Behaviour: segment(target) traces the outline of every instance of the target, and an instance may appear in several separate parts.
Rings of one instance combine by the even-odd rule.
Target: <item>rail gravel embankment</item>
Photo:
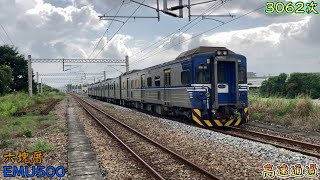
[[[105,131],[96,123],[95,123],[93,119],[88,117],[88,115],[82,107],[72,98],[72,103],[74,103],[76,108],[75,109],[80,121],[84,127],[86,134],[90,140],[92,148],[97,156],[97,160],[99,161],[99,165],[102,171],[103,175],[106,179],[153,179],[149,172],[137,161],[135,159],[130,153],[123,149],[121,145]]]
[[[267,144],[259,143],[214,132],[210,130],[192,126],[178,122],[156,117],[130,109],[115,105],[94,100],[95,104],[109,113],[152,138],[164,144],[187,157],[198,164],[204,165],[210,171],[226,179],[262,179],[263,164],[264,165],[268,163],[279,164],[286,163],[289,165],[299,163],[303,164],[316,163],[318,159],[272,146]]]

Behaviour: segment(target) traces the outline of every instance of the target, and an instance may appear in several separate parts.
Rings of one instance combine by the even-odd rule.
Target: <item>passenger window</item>
[[[183,85],[188,84],[192,83],[191,82],[191,74],[189,70],[184,70],[186,71],[182,71],[181,74],[181,82]]]
[[[147,80],[147,86],[150,87],[152,86],[152,77],[148,77]]]
[[[143,75],[145,74],[141,75],[141,88],[144,88],[145,86],[145,75]]]
[[[170,86],[171,84],[171,70],[169,69],[165,70],[164,71],[164,86]]]
[[[155,82],[155,86],[160,86],[160,76],[156,76],[154,82]]]
[[[197,83],[202,84],[206,84],[210,83],[210,73],[209,69],[207,65],[206,65],[201,64],[197,66],[196,71],[196,75]]]
[[[238,83],[241,84],[246,84],[246,72],[245,67],[239,67],[238,65]]]
[[[225,65],[224,64],[220,64],[218,67],[218,82],[225,82]]]

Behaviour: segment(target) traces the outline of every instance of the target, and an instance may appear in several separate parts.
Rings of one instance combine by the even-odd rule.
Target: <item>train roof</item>
[[[193,55],[203,53],[214,52],[218,50],[228,50],[228,53],[235,53],[225,47],[217,47],[203,46],[199,46],[199,47],[183,52],[175,59],[180,59],[193,56]]]
[[[175,59],[170,61],[159,64],[143,69],[137,69],[126,72],[122,74],[121,75],[121,76],[130,74],[144,70],[148,70],[162,66],[168,64],[181,61],[185,58],[188,58],[194,56],[192,55],[200,54],[204,53],[215,52],[218,50],[227,50],[229,54],[234,54],[234,52],[230,50],[225,47],[219,47],[203,46],[199,46],[199,47],[183,52]]]
[[[140,71],[142,70],[140,69],[135,69],[130,71],[129,71],[122,74],[121,75],[121,76],[133,73]]]

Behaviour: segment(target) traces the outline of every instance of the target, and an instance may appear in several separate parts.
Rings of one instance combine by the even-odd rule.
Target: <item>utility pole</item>
[[[32,97],[33,96],[32,87],[32,66],[31,59],[31,55],[28,55],[28,85],[29,97]]]
[[[41,80],[41,95],[43,92],[43,86],[42,77]]]
[[[188,8],[187,6],[188,10],[188,13],[189,21],[191,21],[191,13],[190,0],[188,0]]]
[[[168,11],[167,4],[167,0],[163,0],[163,11]]]
[[[36,76],[37,88],[37,94],[39,94],[39,76],[38,72],[36,72]]]
[[[106,79],[106,71],[105,70],[103,71],[104,77],[104,82]]]
[[[129,70],[129,56],[127,56],[129,55],[125,56],[125,60],[126,72],[130,71]]]
[[[179,9],[179,17],[182,18],[183,18],[183,9]],[[182,6],[182,2],[183,4],[182,0],[179,0],[179,5]]]

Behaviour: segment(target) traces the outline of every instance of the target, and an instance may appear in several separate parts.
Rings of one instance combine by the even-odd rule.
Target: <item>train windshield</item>
[[[209,67],[206,65],[201,64],[197,66],[196,73],[196,79],[197,83],[202,84],[206,84],[210,83],[210,74]]]
[[[239,67],[238,70],[238,83],[241,84],[246,84],[246,71],[245,67]]]

